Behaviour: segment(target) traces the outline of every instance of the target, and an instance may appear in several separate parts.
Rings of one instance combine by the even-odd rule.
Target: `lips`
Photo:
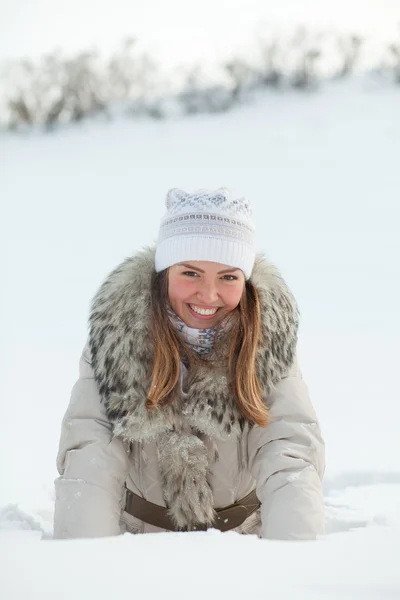
[[[211,319],[215,316],[218,311],[220,307],[215,307],[203,308],[196,305],[191,304],[187,304],[188,308],[191,314],[196,318],[202,319],[203,320],[207,320]]]
[[[191,304],[189,305],[192,310],[197,313],[205,316],[209,315],[213,315],[217,312],[218,308],[219,307],[210,308],[206,308],[200,307],[196,305]]]

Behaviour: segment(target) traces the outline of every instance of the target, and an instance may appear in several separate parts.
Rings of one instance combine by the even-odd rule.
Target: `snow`
[[[398,598],[400,594],[398,559],[400,548],[400,456],[398,370],[400,283],[400,224],[398,151],[400,138],[399,87],[378,85],[373,79],[330,84],[316,94],[269,93],[227,114],[157,122],[118,119],[114,122],[86,123],[50,134],[4,135],[0,138],[0,194],[3,210],[0,256],[2,270],[0,370],[1,423],[0,434],[1,485],[0,490],[0,595],[8,600],[23,598],[122,597],[128,590],[175,598],[222,594],[235,599],[248,592],[258,599],[272,592],[275,598]],[[259,247],[280,269],[297,297],[301,313],[299,360],[327,442],[327,472],[324,484],[328,535],[314,543],[275,542],[216,532],[119,537],[99,540],[52,541],[55,459],[61,422],[77,372],[79,357],[86,340],[89,302],[103,278],[119,261],[155,240],[165,194],[170,187],[196,188],[226,185],[253,199]]]
[[[277,600],[341,599],[345,600],[398,599],[400,592],[400,576],[398,570],[398,558],[400,550],[400,533],[390,529],[377,528],[360,530],[352,534],[339,534],[331,539],[315,542],[283,542],[259,540],[254,536],[243,536],[230,532],[223,534],[214,530],[205,533],[129,535],[105,539],[92,540],[39,542],[37,533],[3,534],[3,542],[0,547],[0,560],[3,568],[0,577],[0,589],[7,591],[7,600],[19,600],[27,597],[32,600],[104,598],[122,599],[131,594],[137,597],[163,598],[167,600],[217,598],[240,599],[247,595],[257,600],[271,595]]]

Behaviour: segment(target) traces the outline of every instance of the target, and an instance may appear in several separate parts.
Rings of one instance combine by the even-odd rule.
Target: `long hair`
[[[261,321],[259,296],[256,288],[250,281],[246,281],[242,297],[235,311],[235,319],[230,334],[230,340],[228,366],[230,385],[241,414],[251,422],[266,427],[268,423],[268,410],[263,401],[260,384],[256,372],[256,355],[261,335]],[[189,364],[189,371],[203,360],[181,340],[170,320],[165,308],[168,303],[168,269],[158,273],[154,273],[152,279],[152,333],[154,341],[154,359],[152,367],[151,380],[146,405],[150,411],[158,406],[162,406],[172,402],[178,390],[181,358],[185,358]]]

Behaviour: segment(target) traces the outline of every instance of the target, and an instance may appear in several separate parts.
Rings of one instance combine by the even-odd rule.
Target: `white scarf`
[[[200,329],[188,327],[181,318],[168,306],[167,311],[171,322],[184,342],[199,355],[202,356],[209,354],[213,349],[216,341],[220,340],[226,332],[230,330],[232,326],[232,319],[228,318],[223,320],[217,327]]]

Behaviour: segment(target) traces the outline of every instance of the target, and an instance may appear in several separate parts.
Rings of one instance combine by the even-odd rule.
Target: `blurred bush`
[[[138,42],[132,39],[126,39],[111,57],[104,59],[94,50],[83,52],[69,58],[64,57],[57,51],[36,62],[26,59],[3,64],[0,71],[0,127],[11,131],[38,126],[48,129],[89,118],[101,117],[109,119],[119,113],[137,117],[145,115],[159,120],[174,114],[218,113],[226,111],[251,96],[252,92],[263,89],[313,91],[328,80],[349,77],[360,65],[364,41],[358,35],[320,34],[300,28],[287,38],[265,30],[257,39],[257,53],[251,60],[239,55],[217,65],[212,76],[200,65],[177,71],[173,77],[163,72],[155,60],[148,53],[141,51]],[[396,83],[400,83],[400,34],[399,39],[392,42],[383,50],[382,59],[375,71]]]

